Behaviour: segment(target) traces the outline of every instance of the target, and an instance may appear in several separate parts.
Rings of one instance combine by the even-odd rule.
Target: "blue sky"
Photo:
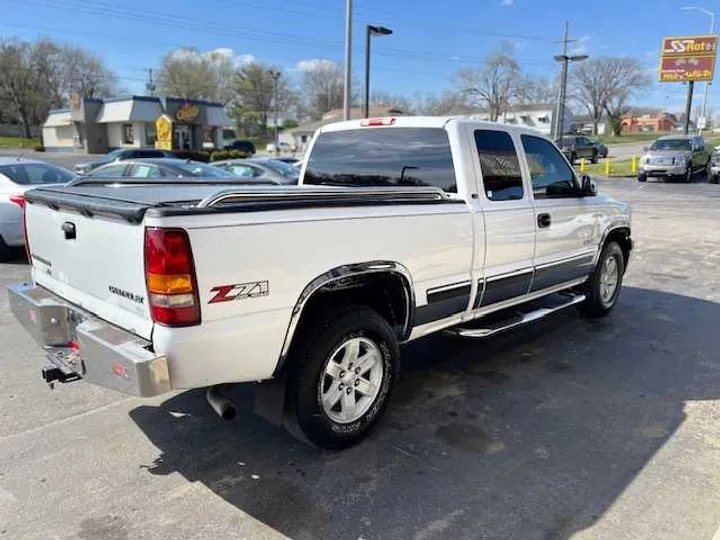
[[[663,35],[695,35],[707,32],[710,19],[701,13],[681,10],[682,5],[695,5],[712,10],[713,3],[647,0],[608,0],[584,2],[566,0],[355,0],[354,73],[362,74],[364,25],[370,23],[390,26],[395,32],[392,36],[373,39],[372,87],[409,97],[426,93],[437,93],[450,86],[453,73],[461,66],[482,64],[482,58],[504,41],[512,42],[523,71],[552,78],[558,74],[551,55],[558,53],[564,18],[569,19],[571,37],[578,39],[570,49],[593,56],[614,55],[636,57],[654,77]],[[118,72],[123,86],[134,93],[143,93],[147,68],[158,68],[162,55],[180,46],[197,47],[201,52],[222,48],[232,49],[237,56],[249,55],[260,61],[278,64],[297,75],[299,62],[315,59],[343,60],[345,0],[182,0],[150,2],[139,0],[0,0],[3,16],[0,20],[0,36],[28,39],[47,36],[92,50]],[[680,84],[655,84],[652,90],[637,99],[638,103],[680,110],[684,104],[685,87]],[[720,85],[711,90],[711,104],[720,98]]]

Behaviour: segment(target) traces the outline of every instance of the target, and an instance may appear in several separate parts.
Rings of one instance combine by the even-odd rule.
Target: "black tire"
[[[647,177],[646,174],[638,174],[638,178],[637,176],[638,182],[645,182],[647,181]]]
[[[596,318],[603,317],[610,313],[616,304],[621,290],[623,277],[625,269],[624,256],[620,247],[615,241],[609,241],[603,248],[595,268],[583,287],[583,291],[586,297],[585,301],[579,304],[579,310],[581,314],[587,317]],[[611,297],[604,301],[601,290],[602,269],[609,257],[614,258],[617,270],[618,278],[617,285]]]
[[[13,251],[5,242],[1,236],[0,238],[0,262],[6,262],[12,259],[13,255]]]
[[[720,179],[720,177],[716,175],[709,175],[709,183],[712,184],[718,184]]]
[[[388,321],[375,311],[364,306],[348,306],[343,308],[325,311],[318,316],[315,323],[305,327],[298,343],[294,345],[289,359],[290,370],[288,393],[289,431],[302,440],[318,447],[331,450],[340,450],[356,444],[366,437],[384,413],[399,370],[400,360],[398,341]],[[325,367],[334,352],[345,342],[357,337],[369,340],[379,349],[383,364],[382,379],[379,385],[379,391],[364,414],[350,423],[339,423],[328,416],[321,402],[321,392],[326,380]],[[348,384],[348,390],[353,388]]]
[[[591,163],[593,164],[597,164],[598,162],[598,152],[596,151],[594,151],[591,158]]]
[[[570,155],[570,164],[573,165],[574,165],[577,159],[575,152],[572,152]]]
[[[693,176],[692,163],[688,163],[687,166],[685,175],[683,178],[684,183],[691,183],[692,181]]]

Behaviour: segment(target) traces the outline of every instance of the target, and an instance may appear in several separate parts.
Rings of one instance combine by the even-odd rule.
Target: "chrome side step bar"
[[[485,338],[543,318],[553,313],[580,303],[585,300],[585,294],[578,294],[566,293],[567,299],[557,305],[550,307],[545,307],[526,313],[520,313],[507,319],[482,327],[465,327],[459,326],[445,330],[445,332],[456,336],[472,338]]]

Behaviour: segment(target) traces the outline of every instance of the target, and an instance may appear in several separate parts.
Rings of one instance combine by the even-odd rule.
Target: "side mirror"
[[[581,178],[581,192],[582,196],[597,196],[597,187],[594,181],[587,175],[583,175]]]

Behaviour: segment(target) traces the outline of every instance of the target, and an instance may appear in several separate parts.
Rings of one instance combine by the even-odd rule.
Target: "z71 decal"
[[[215,286],[210,291],[216,293],[209,301],[209,304],[239,300],[250,298],[264,297],[269,295],[269,281],[260,281],[258,282],[253,282],[238,284]]]

